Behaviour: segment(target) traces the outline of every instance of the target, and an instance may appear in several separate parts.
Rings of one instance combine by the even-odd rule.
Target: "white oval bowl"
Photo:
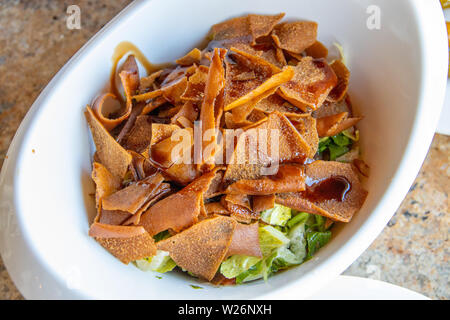
[[[296,0],[229,0],[225,2],[199,0],[135,1],[123,11],[85,45],[58,73],[35,102],[22,123],[9,149],[0,177],[0,253],[14,282],[26,298],[162,299],[189,299],[304,298],[311,295],[347,268],[370,244],[381,231],[400,204],[417,173],[429,147],[443,102],[447,73],[447,39],[442,12],[437,1],[409,0],[324,0],[320,1]],[[101,91],[108,79],[111,65],[111,56],[117,44],[125,40],[136,44],[153,63],[172,61],[188,51],[203,39],[212,24],[247,13],[273,13],[286,12],[287,18],[313,20],[319,22],[319,39],[329,45],[336,41],[343,46],[351,73],[350,92],[354,104],[366,118],[359,125],[365,157],[371,168],[371,175],[366,185],[369,195],[363,207],[350,223],[335,228],[332,241],[312,259],[300,266],[271,277],[267,283],[260,281],[239,286],[217,288],[202,284],[203,290],[193,290],[188,284],[195,284],[196,280],[178,273],[166,274],[158,280],[153,273],[143,273],[131,264],[127,266],[122,264],[88,236],[89,219],[95,212],[91,194],[95,188],[90,179],[92,149],[89,132],[83,116],[84,107]],[[373,7],[381,13],[380,29],[370,30],[366,24]]]

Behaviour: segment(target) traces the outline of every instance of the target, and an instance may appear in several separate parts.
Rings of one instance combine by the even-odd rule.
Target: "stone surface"
[[[1,166],[12,138],[26,112],[44,87],[73,54],[106,23],[131,1],[127,0],[107,1],[63,1],[41,0],[32,1],[4,0],[0,2],[0,166]],[[450,187],[449,179],[450,137],[436,135],[426,160],[417,178],[403,203],[382,233],[368,249],[345,273],[346,274],[379,279],[411,289],[435,299],[450,299],[449,278],[449,252],[448,245],[449,223],[449,209],[448,191]],[[17,291],[0,259],[0,299],[22,299],[21,294]],[[66,7],[72,4],[78,5],[81,10],[81,30],[69,30],[66,26]]]

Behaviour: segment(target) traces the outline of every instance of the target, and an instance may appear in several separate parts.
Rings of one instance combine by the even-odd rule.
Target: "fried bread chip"
[[[347,112],[343,112],[341,113],[317,119],[317,130],[319,137],[324,137],[337,135],[339,133],[353,126],[360,121],[362,117],[349,118]]]
[[[229,55],[230,59],[226,59],[226,79],[225,106],[224,110],[227,111],[249,102],[265,92],[277,87],[282,84],[289,81],[294,75],[294,70],[290,67],[286,67],[280,73],[280,69],[274,65],[259,57],[240,50],[236,48],[230,48],[234,54]],[[255,74],[249,80],[242,81],[242,74],[249,75]]]
[[[226,170],[224,178],[225,181],[233,181],[245,179],[257,179],[262,176],[261,169],[276,163],[291,162],[303,163],[306,158],[312,158],[314,154],[308,144],[299,133],[289,120],[282,114],[278,112],[274,112],[268,116],[268,120],[246,131],[239,137],[231,160]],[[264,143],[264,149],[260,146],[256,151],[254,147],[254,141],[251,137],[255,134],[262,134],[266,131],[267,143]],[[272,137],[272,133],[278,134]]]
[[[192,77],[191,75],[188,80],[186,89],[182,95],[181,94],[181,99],[190,101],[199,102],[201,103],[204,98],[205,90],[206,83],[208,78],[209,67],[203,65],[199,65]]]
[[[340,61],[342,60],[334,60],[330,65],[336,75],[338,80],[337,84],[330,92],[327,98],[328,101],[337,102],[343,100],[346,95],[348,88],[349,83],[350,73],[345,64]]]
[[[280,48],[288,51],[293,53],[300,54],[306,49],[311,46],[316,42],[317,34],[317,23],[308,21],[299,21],[297,22],[289,22],[278,24],[274,29],[272,33],[272,37],[276,45]]]
[[[297,193],[278,194],[275,202],[299,211],[303,211],[324,216],[334,221],[349,222],[354,214],[359,211],[363,204],[367,195],[367,191],[363,189],[358,179],[358,175],[354,171],[351,164],[332,161],[324,161],[318,160],[306,166],[307,186],[305,191]]]
[[[256,222],[248,225],[240,223],[237,223],[235,229],[233,233],[232,239],[227,253],[227,257],[234,255],[239,255],[252,256],[262,258],[262,254],[259,241],[259,226],[258,222]]]
[[[89,125],[96,148],[96,154],[99,162],[107,168],[111,174],[121,179],[124,177],[132,160],[132,156],[119,144],[114,139],[95,116],[91,108],[87,105],[85,113],[85,116]]]
[[[317,41],[314,44],[305,49],[305,52],[307,56],[310,56],[316,59],[323,58],[327,58],[328,54],[328,50],[321,42]]]
[[[126,136],[121,143],[124,148],[140,153],[144,152],[149,146],[151,141],[152,133],[152,117],[147,115],[141,115],[136,118],[134,125]]]
[[[253,211],[257,213],[261,212],[265,210],[272,209],[275,205],[275,195],[273,194],[271,195],[267,195],[253,196]]]
[[[285,15],[284,12],[276,15],[264,15],[248,14],[248,21],[249,25],[250,33],[252,37],[253,44],[256,44],[256,39],[270,34],[275,26]]]
[[[320,107],[327,97],[329,93],[337,84],[337,78],[332,68],[323,60],[315,60],[309,56],[301,59],[294,69],[294,75],[291,81],[286,82],[280,86],[279,94],[285,99],[294,105],[306,112],[308,107],[314,110]]]
[[[215,106],[218,97],[222,91],[225,81],[225,71],[223,67],[223,61],[227,50],[215,48],[211,64],[209,68],[207,81],[206,83],[204,97],[200,113],[200,118],[202,129],[202,162],[197,168],[203,171],[208,171],[214,168],[214,156],[216,148],[216,119],[215,117],[217,112]]]
[[[231,243],[234,231],[236,227],[236,222],[226,217],[217,216],[213,218],[204,220],[184,231],[167,239],[158,242],[156,247],[160,250],[168,251],[171,257],[177,265],[193,274],[205,279],[209,281],[213,279],[220,265],[227,253]]]
[[[201,57],[201,51],[197,48],[195,48],[181,58],[177,59],[175,62],[180,65],[185,66],[189,66],[195,63],[200,63]]]
[[[98,223],[95,223],[90,226],[89,235],[92,237],[107,250],[125,264],[128,264],[129,262],[141,259],[155,255],[157,250],[153,238],[147,233],[143,227],[137,226],[116,226]]]
[[[306,142],[307,142],[310,147],[310,155],[316,154],[318,147],[319,141],[319,137],[316,126],[317,126],[317,122],[315,118],[314,118],[309,114],[287,114],[288,117],[293,125],[301,135]]]
[[[305,179],[304,170],[302,167],[290,165],[281,165],[276,175],[250,180],[238,180],[226,188],[227,198],[230,195],[269,195],[277,193],[296,192],[305,190]]]
[[[197,223],[203,201],[203,195],[208,189],[215,176],[215,172],[211,171],[198,178],[183,189],[158,202],[147,210],[141,217],[140,224],[152,235],[169,229],[178,232],[196,223]]]
[[[121,187],[121,180],[115,176],[110,173],[106,167],[99,163],[95,162],[93,164],[93,168],[91,176],[96,185],[96,191],[95,195],[96,201],[96,208],[101,209],[100,205],[103,197],[106,197],[118,191]]]
[[[116,192],[102,199],[102,208],[105,210],[119,210],[135,214],[149,198],[154,190],[157,189],[164,179],[162,175],[158,173],[138,182],[132,184],[127,187]]]

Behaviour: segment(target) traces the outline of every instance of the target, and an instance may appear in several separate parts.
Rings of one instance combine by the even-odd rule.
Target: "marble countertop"
[[[81,29],[69,30],[66,25],[66,5],[63,1],[41,0],[36,1],[4,0],[0,3],[0,168],[9,145],[22,119],[37,96],[56,73],[78,49],[106,23],[131,1],[127,0],[105,1],[88,1],[84,0],[74,1],[81,9]],[[345,275],[352,275],[382,280],[411,289],[434,299],[450,299],[450,274],[448,238],[449,232],[449,205],[448,192],[450,188],[450,137],[436,134],[426,159],[415,181],[403,202],[389,223],[371,246],[345,271]],[[0,258],[0,299],[19,299],[23,298],[14,285]]]

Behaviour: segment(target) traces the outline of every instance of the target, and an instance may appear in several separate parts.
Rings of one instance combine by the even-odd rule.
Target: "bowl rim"
[[[439,112],[433,113],[426,110],[427,105],[440,106],[435,108],[442,109],[446,84],[446,75],[448,68],[443,68],[448,61],[447,41],[442,10],[438,2],[432,3],[426,3],[421,0],[410,0],[410,6],[417,20],[416,31],[420,38],[421,84],[421,91],[419,95],[417,112],[405,151],[390,184],[386,189],[378,204],[358,231],[337,252],[325,261],[318,263],[313,271],[304,276],[302,280],[304,284],[313,283],[317,291],[339,273],[343,272],[373,241],[379,234],[401,203],[421,166],[433,137],[433,132],[429,128],[436,128],[439,118]],[[83,55],[88,54],[91,49],[107,34],[114,31],[115,27],[123,20],[135,14],[148,1],[138,0],[128,5],[89,40],[81,48],[57,73],[34,102],[21,123],[9,147],[0,175],[0,198],[8,200],[3,187],[10,178],[14,185],[10,199],[14,213],[18,210],[20,202],[15,191],[17,167],[21,160],[21,149],[31,126],[38,113],[43,109],[56,84],[74,68]],[[273,288],[269,293],[256,297],[260,299],[278,299],[291,291],[297,284],[297,280],[280,288]],[[3,259],[14,282],[25,297],[32,297],[25,288],[20,287],[20,281],[14,281],[19,275],[9,267],[9,259]],[[22,243],[18,244],[30,254],[29,260],[33,261],[33,246],[26,234],[22,234]],[[45,267],[47,262],[39,260],[41,271],[49,274],[47,278],[51,279],[51,275]],[[322,271],[331,264],[336,272],[328,275]],[[19,215],[15,213],[18,229],[21,224]],[[435,19],[439,14],[437,10],[441,11],[442,19]],[[3,245],[0,241],[0,248],[3,257]],[[54,279],[55,285],[59,283],[60,279]],[[318,279],[315,275],[319,273],[323,276]],[[90,298],[81,294],[78,298]],[[366,240],[360,242],[362,234]],[[391,196],[396,193],[396,198]]]

